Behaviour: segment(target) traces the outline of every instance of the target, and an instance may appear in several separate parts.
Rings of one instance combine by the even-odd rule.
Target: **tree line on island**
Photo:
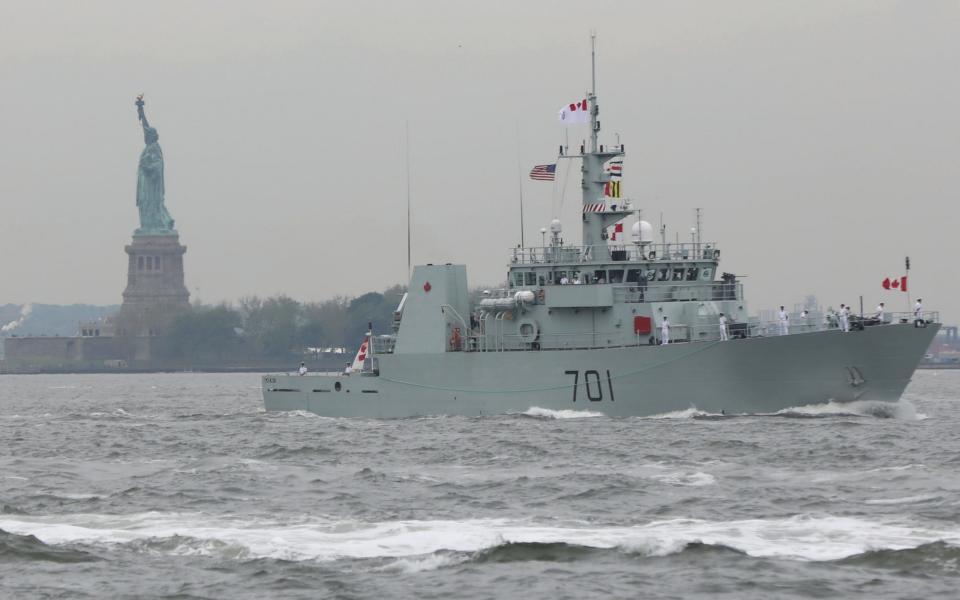
[[[157,358],[201,364],[272,363],[278,364],[297,363],[303,360],[325,362],[344,360],[347,354],[351,359],[371,324],[375,334],[391,332],[394,312],[406,290],[405,286],[395,285],[381,292],[370,292],[354,298],[340,296],[321,302],[299,302],[285,295],[267,298],[247,297],[235,302],[216,305],[195,305],[175,318],[159,342]]]

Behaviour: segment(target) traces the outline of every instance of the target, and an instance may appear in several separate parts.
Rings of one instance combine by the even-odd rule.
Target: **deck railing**
[[[465,336],[460,351],[536,351],[609,348],[614,347],[643,346],[661,343],[661,329],[658,325],[650,334],[625,337],[622,331],[539,334],[533,341],[525,335],[493,333]],[[794,335],[839,329],[839,324],[830,320],[796,319],[788,323],[785,335],[779,321],[730,322],[726,328],[729,340],[786,335]],[[683,324],[670,324],[669,343],[711,342],[720,340],[720,328],[718,323],[693,325]],[[851,315],[850,329],[855,330],[864,327],[887,326],[894,324],[913,323],[913,313],[887,313],[883,323],[873,319]],[[934,311],[924,311],[923,323],[939,323],[939,313]]]
[[[486,334],[480,333],[463,335],[449,351],[476,352],[569,350],[651,345],[661,343],[661,329],[658,324],[651,333],[626,337],[622,331],[594,332],[541,333],[533,339],[527,336],[497,332],[494,325]],[[719,323],[690,325],[681,323],[671,323],[669,335],[671,343],[707,342],[720,340]],[[784,336],[780,321],[752,321],[748,322],[730,322],[727,326],[728,337],[732,340],[746,338]],[[812,318],[802,319],[795,317],[788,322],[785,335],[792,335],[840,329],[839,321],[827,315],[824,319]],[[906,312],[886,313],[882,323],[867,315],[850,315],[850,329],[854,330],[864,327],[887,326],[894,324],[914,323],[914,314]],[[392,336],[372,337],[372,356],[394,353],[396,340]],[[939,311],[923,311],[922,316],[923,324],[940,323]],[[337,374],[343,371],[335,371],[331,373],[310,373],[315,374]]]
[[[515,264],[582,263],[621,261],[676,261],[680,260],[697,261],[703,260],[714,261],[719,259],[720,252],[714,243],[686,243],[648,244],[641,246],[634,244],[614,244],[587,246],[570,246],[562,245],[535,247],[513,248],[511,262]]]
[[[712,282],[706,283],[688,283],[652,282],[647,284],[635,284],[615,285],[613,291],[614,302],[638,303],[651,302],[690,301],[722,301],[726,300],[735,301],[743,299],[743,286],[739,283]]]

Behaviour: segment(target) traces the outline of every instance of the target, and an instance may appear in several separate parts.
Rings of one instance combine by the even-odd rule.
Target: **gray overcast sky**
[[[145,91],[148,116],[158,129],[166,161],[167,205],[187,246],[187,284],[194,296],[208,302],[284,292],[304,301],[377,289],[406,279],[404,122],[410,120],[415,262],[466,262],[471,285],[503,281],[509,248],[518,242],[518,151],[523,169],[552,160],[563,134],[555,111],[589,87],[589,30],[598,31],[598,90],[606,140],[619,133],[628,151],[623,189],[656,225],[661,211],[669,228],[687,237],[697,205],[705,209],[704,237],[720,243],[724,269],[746,275],[752,309],[795,302],[811,291],[826,303],[878,301],[883,277],[900,274],[906,253],[913,259],[912,287],[949,319],[960,318],[957,227],[960,219],[960,4],[956,0],[782,1],[299,2],[47,2],[4,0],[0,9],[0,302],[118,303],[126,280],[124,246],[138,222],[134,201],[137,160],[143,144],[132,100]],[[552,185],[529,181],[523,174],[528,243],[536,240],[559,204]],[[574,176],[561,211],[569,243],[579,241],[579,184]],[[885,299],[898,309],[904,300],[889,292]],[[571,146],[586,132],[571,129]]]

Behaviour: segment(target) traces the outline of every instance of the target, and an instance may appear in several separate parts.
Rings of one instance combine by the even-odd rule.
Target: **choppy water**
[[[326,419],[303,413],[264,414],[256,375],[188,375],[0,376],[0,597],[342,598],[584,598],[601,596],[667,598],[958,597],[960,564],[960,372],[918,372],[902,406],[893,411],[866,404],[853,407],[820,406],[773,416],[734,417],[685,412],[656,418],[613,419],[531,409],[527,414],[477,418],[425,418],[387,421]]]

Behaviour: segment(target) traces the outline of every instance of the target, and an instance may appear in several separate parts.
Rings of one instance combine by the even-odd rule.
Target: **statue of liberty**
[[[136,103],[139,119],[143,127],[145,147],[140,156],[138,171],[136,203],[139,209],[140,227],[136,230],[135,234],[167,234],[174,233],[174,221],[164,205],[165,188],[164,183],[164,167],[162,151],[158,143],[159,136],[157,130],[149,125],[144,109],[143,94],[137,97]]]

